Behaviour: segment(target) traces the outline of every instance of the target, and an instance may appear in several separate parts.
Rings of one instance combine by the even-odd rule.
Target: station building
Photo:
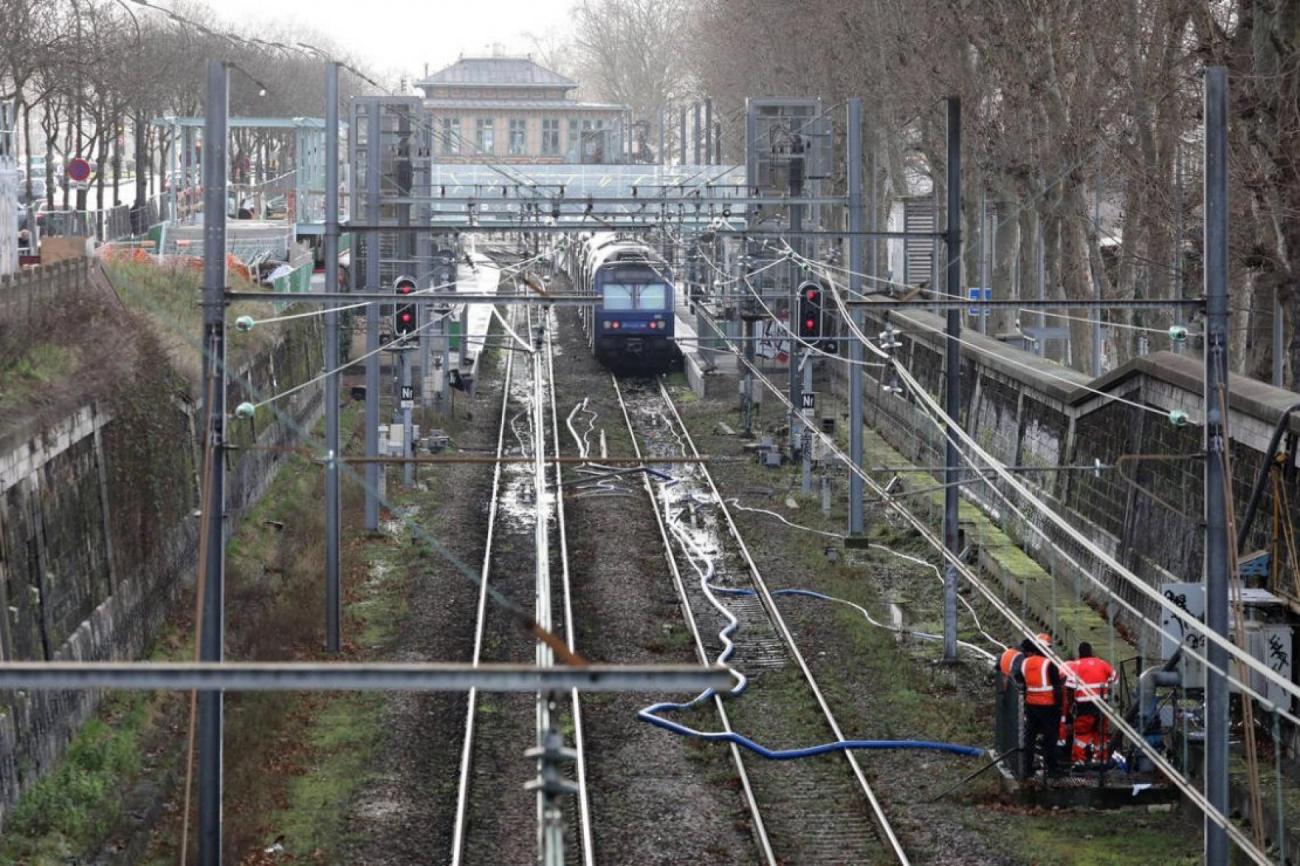
[[[490,57],[465,57],[415,83],[425,94],[424,104],[435,121],[434,150],[439,163],[481,163],[485,161],[527,164],[620,162],[629,109],[622,105],[579,101],[570,97],[579,83],[541,66],[529,57],[494,56]]]

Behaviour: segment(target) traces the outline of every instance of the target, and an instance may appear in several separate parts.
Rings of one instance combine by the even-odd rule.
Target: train
[[[617,373],[650,375],[669,371],[680,366],[681,355],[674,339],[674,308],[676,288],[671,267],[653,248],[642,242],[610,232],[581,235],[566,239],[557,252],[557,265],[570,277],[575,293],[592,297],[592,305],[582,307],[582,318],[590,349],[598,362]]]

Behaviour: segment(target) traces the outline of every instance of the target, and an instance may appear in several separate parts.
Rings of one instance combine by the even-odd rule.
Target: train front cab
[[[674,342],[673,285],[657,268],[616,266],[597,271],[594,293],[597,299],[592,330],[593,352],[598,361],[613,370],[645,373],[666,371],[676,364],[677,352]]]

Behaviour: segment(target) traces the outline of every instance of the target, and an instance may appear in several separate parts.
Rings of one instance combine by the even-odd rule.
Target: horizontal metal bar
[[[484,455],[456,455],[452,456],[407,457],[343,457],[340,462],[356,464],[372,463],[391,464],[531,464],[536,462],[535,457],[521,456],[499,457]],[[696,457],[656,457],[652,459],[631,457],[607,457],[597,458],[572,456],[542,457],[545,464],[580,464],[641,466],[649,463],[662,464],[697,464],[710,462],[714,459],[709,454]]]
[[[574,689],[589,691],[698,691],[730,688],[734,679],[726,668],[691,665],[604,665],[541,667],[519,664],[420,663],[165,662],[160,663],[0,662],[0,689],[33,690],[118,689],[142,690],[315,691],[466,691],[472,688],[493,692],[532,692]]]
[[[588,305],[592,303],[593,297],[573,294],[542,296],[531,294],[508,294],[434,293],[399,295],[394,292],[331,292],[293,293],[250,291],[227,291],[226,298],[229,302],[248,301],[269,301],[285,303],[327,303],[350,304],[361,303],[410,304],[414,303],[447,305],[472,304]]]
[[[945,234],[938,232],[874,231],[860,231],[817,229],[797,230],[716,229],[712,232],[717,235],[757,238],[771,237],[776,238],[801,238],[805,237],[822,238],[838,238],[861,237],[872,239],[942,239]]]
[[[538,195],[503,196],[488,194],[474,196],[455,195],[407,196],[380,196],[382,204],[414,204],[433,203],[482,205],[499,203],[510,204],[533,204],[564,207],[585,207],[589,205],[632,205],[665,206],[683,205],[700,206],[714,204],[766,206],[803,205],[844,205],[845,199],[841,197],[722,196],[687,195],[683,196],[544,196]],[[454,186],[453,183],[434,186]]]
[[[1196,307],[1204,305],[1204,298],[1186,299],[1132,299],[1126,300],[1086,298],[1072,298],[1052,300],[1024,299],[990,299],[986,300],[956,299],[913,300],[891,299],[887,294],[877,294],[865,300],[845,300],[846,305],[859,306],[924,308],[999,307],[1053,308],[1159,308],[1171,306],[1185,306]]]
[[[677,227],[684,223],[689,223],[693,221],[689,216],[683,220],[635,221],[626,222],[610,219],[591,219],[581,222],[551,224],[507,223],[467,225],[458,224],[452,225],[435,223],[422,225],[400,225],[346,223],[340,227],[343,232],[377,231],[382,232],[431,232],[436,234],[516,232],[533,233],[548,233],[601,230],[614,228],[626,230],[660,230],[666,225]]]
[[[1036,473],[1039,472],[1065,472],[1076,471],[1091,472],[1114,469],[1113,464],[1099,464],[1090,466],[1086,465],[1071,465],[1044,467],[1040,466],[1003,466],[999,468],[1007,471]],[[944,471],[950,468],[943,465],[916,465],[912,466],[879,466],[866,469],[867,472],[897,473],[904,472],[931,472]],[[991,469],[958,468],[956,472],[963,473],[975,472],[981,474],[987,474],[996,471]]]

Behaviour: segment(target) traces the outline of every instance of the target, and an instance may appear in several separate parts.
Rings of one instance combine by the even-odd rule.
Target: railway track
[[[647,473],[643,482],[656,518],[671,573],[700,661],[712,661],[724,648],[715,636],[728,622],[708,597],[705,583],[736,619],[734,650],[730,663],[750,680],[746,694],[735,702],[712,698],[722,730],[732,734],[734,722],[744,734],[774,748],[812,745],[807,738],[840,741],[846,739],[775,603],[706,465],[655,464],[655,457],[701,456],[662,383],[625,390],[613,381],[636,455],[674,480],[653,482]],[[761,860],[767,864],[910,863],[854,753],[844,752],[791,761],[769,761],[731,742],[729,747]],[[786,721],[791,718],[817,718],[816,734],[805,725]]]
[[[519,615],[504,609],[503,603],[531,612],[541,627],[563,634],[570,650],[575,649],[566,532],[562,501],[547,492],[550,485],[562,483],[560,464],[544,460],[558,439],[549,328],[536,330],[535,352],[507,351],[496,454],[476,612],[472,660],[476,664],[495,660],[553,664],[552,652],[520,627]],[[566,845],[566,861],[587,866],[594,864],[585,774],[581,706],[576,689],[567,695],[482,695],[472,689],[468,696],[449,863],[455,866],[474,863],[533,862],[544,833],[569,836],[575,844]],[[577,757],[573,771],[578,796],[563,805],[572,818],[567,828],[544,810],[542,795],[526,791],[523,784],[537,775],[537,763],[523,754],[528,746],[541,743],[545,730],[571,728]],[[527,310],[514,318],[511,329],[526,339],[545,319]],[[524,463],[503,463],[500,459],[514,454],[534,458]],[[558,607],[562,624],[557,628],[554,614]],[[522,831],[531,824],[534,835]],[[550,580],[558,569],[559,582]]]

